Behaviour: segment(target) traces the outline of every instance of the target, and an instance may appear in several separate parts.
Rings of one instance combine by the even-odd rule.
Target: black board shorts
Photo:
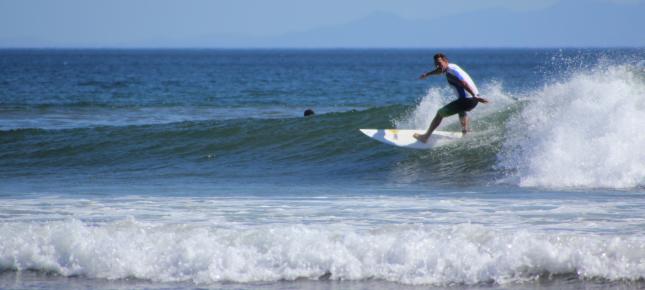
[[[452,102],[439,109],[438,114],[443,117],[447,117],[458,113],[460,117],[466,116],[466,112],[471,110],[476,107],[478,101],[473,98],[460,98]]]

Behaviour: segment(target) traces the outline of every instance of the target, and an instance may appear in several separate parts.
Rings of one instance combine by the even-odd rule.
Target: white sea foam
[[[645,81],[640,70],[625,65],[598,68],[593,71],[575,73],[569,78],[547,86],[533,95],[528,96],[528,103],[522,111],[507,123],[507,139],[500,154],[500,167],[514,171],[513,176],[521,186],[604,188],[631,188],[645,185],[645,91]]]
[[[66,276],[79,275],[95,278],[121,279],[134,277],[154,281],[186,281],[203,284],[225,281],[245,282],[289,280],[303,278],[316,280],[329,275],[331,279],[353,280],[376,279],[408,284],[429,284],[436,285],[522,282],[546,274],[577,275],[581,278],[600,278],[614,280],[645,279],[645,237],[641,232],[645,222],[641,212],[645,200],[638,196],[618,200],[590,199],[581,204],[554,196],[527,199],[473,198],[462,199],[452,195],[448,198],[371,196],[300,198],[291,196],[264,198],[242,197],[142,197],[98,198],[42,197],[35,199],[4,199],[0,207],[0,270],[26,270],[52,271]]]
[[[609,237],[589,235],[542,233],[527,231],[502,231],[478,225],[466,224],[451,226],[398,225],[377,227],[370,230],[361,230],[342,224],[323,226],[295,224],[291,225],[270,225],[231,229],[141,222],[130,219],[123,221],[92,226],[76,220],[61,221],[42,224],[13,223],[0,225],[0,268],[18,270],[30,269],[55,272],[65,276],[80,275],[95,278],[119,279],[132,277],[156,281],[188,281],[203,284],[225,281],[245,282],[291,280],[300,278],[317,279],[330,274],[330,279],[351,280],[377,279],[408,284],[429,284],[436,285],[523,282],[533,280],[545,274],[564,274],[577,275],[581,278],[593,278],[637,280],[645,278],[645,237]]]

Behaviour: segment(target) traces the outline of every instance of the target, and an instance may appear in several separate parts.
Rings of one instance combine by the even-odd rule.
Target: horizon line
[[[645,49],[645,46],[632,46],[628,45],[606,46],[582,46],[572,45],[568,46],[563,46],[470,46],[439,46],[435,47],[425,46],[374,46],[370,47],[352,46],[320,46],[316,47],[310,46],[297,47],[285,46],[229,47],[205,46],[206,47],[170,46],[157,47],[149,46],[132,47],[124,46],[28,46],[4,47],[0,46],[0,50],[414,50],[437,49],[462,49],[466,50],[471,49]]]

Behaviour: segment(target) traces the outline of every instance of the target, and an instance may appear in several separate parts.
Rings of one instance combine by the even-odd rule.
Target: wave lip
[[[599,188],[632,188],[645,185],[645,133],[645,123],[641,121],[645,113],[645,77],[640,71],[626,65],[597,68],[590,72],[578,72],[568,79],[548,86],[530,97],[529,101],[521,113],[513,117],[507,124],[507,139],[500,154],[499,167],[512,171],[520,186]]]
[[[501,284],[528,282],[559,275],[573,275],[580,279],[641,280],[645,278],[645,240],[641,237],[614,237],[522,231],[500,231],[476,225],[466,224],[445,227],[414,225],[384,226],[363,231],[341,223],[324,227],[309,225],[243,227],[224,229],[215,227],[142,223],[132,219],[101,225],[90,225],[77,220],[54,222],[43,224],[5,223],[0,226],[0,232],[5,239],[0,240],[0,270],[33,270],[54,272],[66,276],[79,275],[94,278],[120,279],[137,278],[160,282],[190,282],[201,284],[224,282],[251,282],[308,279],[360,280],[373,279],[414,285]]]

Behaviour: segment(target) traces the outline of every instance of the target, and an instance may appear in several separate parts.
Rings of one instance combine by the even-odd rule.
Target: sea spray
[[[452,90],[446,87],[430,87],[427,92],[420,100],[416,106],[410,109],[403,115],[393,120],[394,127],[400,129],[427,129],[431,122],[436,112],[442,105],[442,103],[446,103],[451,95],[453,95]]]
[[[507,170],[520,186],[607,188],[632,188],[645,184],[645,125],[643,118],[645,114],[645,83],[642,72],[627,65],[616,66],[600,67],[590,71],[578,72],[567,78],[553,84],[547,85],[541,90],[528,96],[528,103],[521,112],[512,118],[507,124],[507,138],[499,155],[499,167]]]
[[[447,86],[429,88],[426,93],[418,102],[418,104],[404,114],[394,119],[393,121],[395,128],[404,129],[427,129],[439,108],[457,99],[457,97],[452,89]],[[512,93],[505,91],[502,83],[498,81],[493,81],[482,85],[481,86],[480,94],[491,102],[487,104],[480,104],[474,109],[468,113],[471,117],[471,121],[478,122],[478,117],[489,115],[507,110],[509,106],[516,102]],[[458,124],[458,117],[446,118],[442,121],[442,128],[451,125]]]

